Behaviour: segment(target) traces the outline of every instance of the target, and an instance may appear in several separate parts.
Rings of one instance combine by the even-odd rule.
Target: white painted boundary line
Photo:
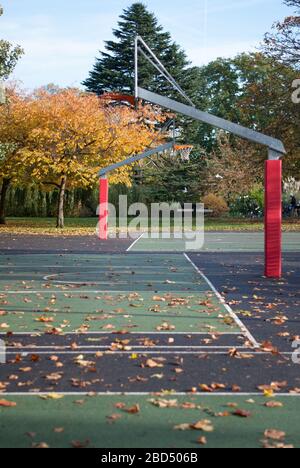
[[[267,402],[267,399],[262,393],[256,392],[243,393],[225,392],[220,393],[216,392],[209,393],[207,392],[199,392],[195,393],[183,392],[171,392],[167,394],[162,392],[116,392],[94,392],[92,397],[90,393],[84,392],[55,392],[55,395],[68,396],[84,396],[88,397],[93,398],[93,396],[123,396],[127,397],[132,396],[153,396],[169,398],[176,396],[181,397],[179,396],[189,397],[193,398],[194,396],[201,397],[235,397],[248,397],[252,396],[261,397]],[[50,392],[0,392],[0,395],[7,396],[28,396],[45,397],[52,394]],[[274,394],[274,398],[287,397],[300,397],[300,394],[282,393]]]
[[[146,233],[142,233],[130,246],[126,251],[126,252],[130,252],[135,245],[141,240],[139,239],[142,239],[145,234]]]
[[[237,316],[222,296],[217,290],[208,278],[204,274],[194,263],[185,252],[184,256],[207,283],[216,296],[224,306],[230,315],[236,323],[241,329],[250,342],[254,345],[255,348],[260,348],[259,344],[252,335],[242,322]]]
[[[33,290],[17,291],[9,290],[5,291],[0,291],[0,295],[6,295],[13,294],[11,295],[49,294],[59,294],[57,293],[74,295],[79,294],[115,294],[124,295],[132,293],[132,290],[92,290],[70,289],[65,289],[49,290],[45,289],[43,290]],[[167,289],[163,291],[155,289],[156,294],[168,294],[166,293],[175,294],[188,294],[188,296],[199,294],[199,289],[191,290],[189,293],[185,290],[181,290],[177,289],[168,291]],[[138,294],[147,293],[152,293],[155,291],[148,289],[136,291]],[[203,293],[209,292],[208,290],[204,290]],[[88,283],[79,283],[85,285]],[[68,285],[71,283],[63,283]],[[95,282],[92,283],[95,285]],[[56,286],[59,288],[60,286]]]
[[[184,349],[193,350],[220,349],[229,350],[233,348],[232,346],[175,346],[152,346],[154,347],[146,346],[137,346],[133,345],[127,347],[132,348],[130,351],[135,350],[142,350],[138,352],[141,353],[145,350],[149,350],[149,352],[157,350],[173,350]],[[25,345],[20,347],[10,346],[6,346],[6,350],[13,350],[17,352],[21,350],[25,352],[32,350],[40,350],[47,349],[56,351],[68,350],[71,346],[61,346],[57,345],[49,346],[27,346]],[[111,350],[112,345],[89,345],[87,346],[77,346],[75,350],[87,350],[92,349],[94,352],[100,349],[105,350]],[[233,347],[235,349],[247,351],[251,351],[252,348],[248,348],[244,346]]]
[[[183,332],[148,332],[150,331],[145,332],[141,331],[132,332],[128,331],[127,335],[153,335],[158,336],[163,335],[167,335],[171,336],[176,335],[182,335],[183,337],[194,336],[205,336],[212,337],[212,335],[221,336],[232,335],[236,335],[241,336],[242,332],[191,332],[187,331]],[[121,335],[116,332],[95,331],[83,332],[78,332],[65,332],[55,336],[63,337],[69,335],[75,335],[81,337],[92,335],[102,335],[115,336],[117,337]],[[13,332],[13,336],[16,335],[32,336],[33,338],[37,336],[42,336],[46,334],[47,330],[40,330],[42,331],[20,332]],[[0,332],[0,336],[7,336],[7,332]]]
[[[231,347],[226,350],[220,351],[176,351],[177,350],[171,351],[156,351],[152,350],[138,351],[135,352],[134,348],[130,351],[119,351],[99,350],[106,355],[126,355],[139,354],[141,358],[144,355],[196,355],[218,355],[229,356],[228,351],[234,348]],[[50,351],[42,351],[38,353],[41,355],[50,355],[54,354],[69,355],[67,354],[74,355],[82,354],[85,355],[94,355],[95,357],[96,350],[92,351],[61,351],[54,349]],[[272,356],[271,353],[261,351],[257,352],[249,348],[242,348],[244,349],[239,351],[241,356],[246,355],[252,355],[254,358],[261,355],[268,356]],[[34,353],[33,351],[17,350],[13,351],[8,351],[6,355],[12,355],[19,354],[24,357]],[[284,356],[291,356],[294,354],[291,352],[282,352],[281,355]],[[34,349],[36,353],[39,349]]]

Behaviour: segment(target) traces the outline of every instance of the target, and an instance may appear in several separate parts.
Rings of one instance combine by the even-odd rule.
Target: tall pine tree
[[[136,2],[126,9],[123,12],[118,23],[118,29],[113,30],[116,41],[106,41],[105,46],[106,51],[101,53],[100,58],[97,58],[93,69],[90,73],[89,78],[82,83],[89,91],[94,92],[100,95],[106,92],[117,92],[133,94],[134,90],[134,40],[137,35],[141,36],[153,50],[157,54],[174,77],[182,86],[186,86],[187,76],[183,73],[189,65],[185,52],[172,40],[170,33],[164,31],[162,27],[153,13],[149,12],[144,4],[140,2]],[[167,92],[171,89],[166,82],[152,66],[141,55],[139,77],[141,86],[154,91],[163,92]]]

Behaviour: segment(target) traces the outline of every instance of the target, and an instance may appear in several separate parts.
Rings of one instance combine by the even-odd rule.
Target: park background
[[[107,92],[133,93],[133,41],[136,34],[141,35],[152,47],[199,108],[283,140],[288,152],[284,165],[284,210],[287,216],[286,229],[298,229],[298,219],[289,215],[290,194],[300,198],[299,170],[300,124],[300,105],[292,102],[293,82],[299,78],[299,0],[275,1],[246,0],[239,2],[191,2],[183,7],[179,2],[143,2],[115,1],[107,3],[92,0],[78,3],[70,11],[70,2],[40,5],[36,2],[2,1],[4,14],[1,18],[1,60],[0,77],[5,80],[8,98],[1,108],[0,123],[0,175],[2,184],[0,214],[4,230],[43,229],[51,233],[62,201],[66,224],[70,232],[93,232],[98,201],[97,172],[109,162],[121,160],[145,148],[157,134],[165,119],[165,115],[158,115],[154,124],[150,106],[142,106],[137,113],[128,106],[100,100],[95,97]],[[264,203],[263,177],[264,151],[223,133],[183,118],[177,121],[179,140],[195,146],[189,163],[167,155],[152,166],[134,168],[113,176],[109,200],[117,206],[119,194],[127,194],[131,202],[204,202],[215,218],[207,221],[207,228],[263,229]],[[172,91],[144,64],[141,78],[149,89],[159,90],[173,97]],[[83,155],[81,146],[83,138],[90,150]],[[114,128],[113,144],[108,148],[106,143]],[[86,142],[96,133],[98,139],[90,146]],[[61,227],[65,224],[61,212],[57,224]],[[129,137],[128,130],[132,118],[135,122]]]

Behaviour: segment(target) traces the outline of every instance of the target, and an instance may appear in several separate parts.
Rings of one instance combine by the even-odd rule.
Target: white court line
[[[216,296],[224,306],[230,315],[236,323],[241,329],[250,342],[254,345],[255,348],[260,348],[259,344],[252,335],[242,322],[227,303],[220,293],[219,293],[215,287],[202,271],[201,271],[189,257],[185,252],[184,256],[207,283],[210,287]]]
[[[126,355],[139,354],[141,358],[144,355],[170,355],[174,356],[189,355],[218,355],[229,356],[228,351],[234,348],[231,347],[226,350],[228,352],[222,351],[174,351],[158,351],[150,350],[140,351],[136,351],[133,347],[131,351],[115,351],[105,350],[103,351],[106,356],[115,355]],[[243,348],[243,350],[239,352],[241,356],[250,354],[254,357],[263,355],[266,356],[272,356],[272,353],[261,351],[256,351],[251,348]],[[63,351],[54,349],[50,351],[42,351],[38,353],[41,355],[50,355],[54,354],[67,355],[76,355],[80,354],[80,351]],[[19,349],[14,351],[9,351],[5,354],[12,355],[19,354],[24,357],[34,353],[32,352],[23,351]],[[81,351],[81,354],[88,355],[95,355],[95,350],[93,351]],[[291,356],[294,354],[291,352],[283,352],[279,355],[286,356]]]
[[[187,392],[168,392],[167,394],[163,392],[91,392],[96,396],[106,396],[110,397],[113,396],[136,396],[159,396],[167,398],[171,398],[175,396],[180,396],[189,397],[193,398],[194,396],[207,397],[228,397],[226,396],[235,397],[248,397],[252,396],[261,397],[267,402],[267,398],[261,393],[257,392],[219,392],[221,393],[215,392],[210,393],[208,392],[199,392],[195,393]],[[50,392],[0,392],[0,395],[8,396],[27,396],[46,397],[52,394]],[[68,396],[84,396],[92,398],[91,393],[85,392],[55,392],[55,395]],[[274,398],[287,397],[300,397],[300,394],[282,393],[274,394]]]
[[[243,332],[191,332],[187,331],[183,332],[159,332],[155,331],[151,332],[134,332],[128,331],[127,335],[153,335],[157,336],[164,335],[171,335],[169,336],[177,335],[181,335],[185,337],[191,336],[207,336],[211,338],[213,336],[217,336],[236,335],[241,336]],[[96,331],[82,332],[65,332],[55,336],[63,337],[69,335],[75,335],[81,337],[92,335],[100,335],[119,336],[123,336],[116,332]],[[47,335],[47,330],[40,330],[42,331],[20,332],[13,332],[13,336],[16,335],[21,335],[30,336],[34,337]],[[7,336],[7,332],[0,332],[0,336]]]
[[[71,285],[81,285],[85,286],[92,285],[90,286],[101,285],[108,285],[112,286],[114,284],[119,286],[122,285],[130,286],[130,283],[127,281],[119,281],[118,282],[116,278],[112,278],[112,281],[78,281],[56,280],[55,277],[65,274],[63,273],[57,274],[49,275],[43,277],[43,281],[51,281],[56,284]],[[145,280],[136,280],[132,274],[132,282],[134,285],[139,284],[145,284]],[[173,283],[174,287],[177,284],[184,285],[186,284],[190,286],[191,282],[187,282],[180,280],[177,282]],[[161,280],[152,280],[148,283],[155,284],[162,284],[160,283],[166,284]],[[166,277],[164,273],[163,278]]]
[[[169,350],[186,349],[191,350],[220,349],[229,350],[234,348],[231,346],[175,346],[177,345],[172,346],[168,345],[160,346],[137,346],[133,345],[128,347],[130,352],[133,350],[141,350],[142,353],[145,350],[149,350],[151,353],[151,350]],[[12,350],[17,352],[22,350],[22,352],[26,352],[30,350],[56,350],[60,351],[64,350],[66,351],[72,346],[63,346],[55,345],[51,346],[37,345],[28,346],[24,345],[19,347],[15,346],[6,346],[5,350]],[[114,343],[108,345],[97,345],[77,346],[75,350],[88,350],[90,349],[95,350],[102,349],[106,350],[110,350]],[[252,349],[245,346],[235,346],[234,349],[242,350],[247,351],[251,351]]]
[[[139,241],[145,234],[145,232],[141,234],[130,246],[126,251],[126,252],[130,252],[132,249]]]
[[[22,291],[4,290],[0,291],[0,295],[7,295],[11,294],[15,295],[34,294],[57,294],[59,293],[68,295],[69,294],[74,296],[77,294],[115,294],[124,295],[132,293],[132,289],[130,290],[83,290],[75,288],[73,289],[62,289],[50,290],[46,289],[40,290],[26,290]],[[179,295],[185,294],[189,296],[194,296],[200,293],[201,291],[204,295],[212,291],[208,290],[199,291],[198,289],[188,291],[186,290],[180,290],[179,288],[175,290],[156,290],[146,289],[138,291],[133,291],[140,295],[144,293],[149,293]],[[67,285],[71,283],[69,283],[63,283]],[[87,283],[79,283],[85,285]],[[61,288],[61,286],[57,286],[57,288]]]

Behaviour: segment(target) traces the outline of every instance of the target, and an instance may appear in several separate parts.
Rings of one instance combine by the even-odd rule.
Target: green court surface
[[[111,293],[104,293],[92,294],[88,291],[83,299],[82,294],[74,293],[62,294],[52,293],[17,295],[1,295],[0,304],[8,314],[3,318],[8,326],[7,329],[16,332],[30,332],[50,330],[54,327],[62,329],[64,332],[89,331],[127,330],[137,332],[156,332],[163,326],[177,332],[224,332],[240,331],[236,324],[228,317],[228,313],[214,296],[208,291],[201,291],[200,296],[183,293],[163,293],[159,297],[150,292],[121,294]]]
[[[90,448],[221,448],[257,448],[265,446],[289,446],[300,447],[299,428],[299,398],[279,396],[272,400],[259,396],[205,396],[147,395],[113,396],[105,395],[88,397],[81,394],[64,396],[60,400],[58,395],[22,396],[4,396],[5,400],[17,405],[13,407],[0,407],[0,447],[16,447],[25,448],[43,446],[53,448],[83,447]]]
[[[193,247],[190,244],[191,238],[183,239],[174,237],[168,238],[163,238],[167,234],[162,235],[158,238],[151,238],[150,234],[146,233],[132,246],[131,251],[136,252],[145,252],[149,251],[164,252],[198,251],[215,252],[264,252],[264,234],[253,232],[249,233],[233,232],[227,233],[225,232],[221,233],[205,232],[205,238],[204,245],[199,246],[197,241]],[[283,233],[283,252],[300,252],[300,233],[294,233]]]
[[[65,255],[31,255],[3,256],[0,272],[0,307],[2,311],[0,326],[2,332],[27,333],[44,332],[57,328],[63,333],[77,332],[113,332],[125,330],[129,332],[156,333],[169,331],[179,333],[198,332],[237,333],[241,332],[241,324],[215,293],[206,280],[183,255],[125,255]]]

